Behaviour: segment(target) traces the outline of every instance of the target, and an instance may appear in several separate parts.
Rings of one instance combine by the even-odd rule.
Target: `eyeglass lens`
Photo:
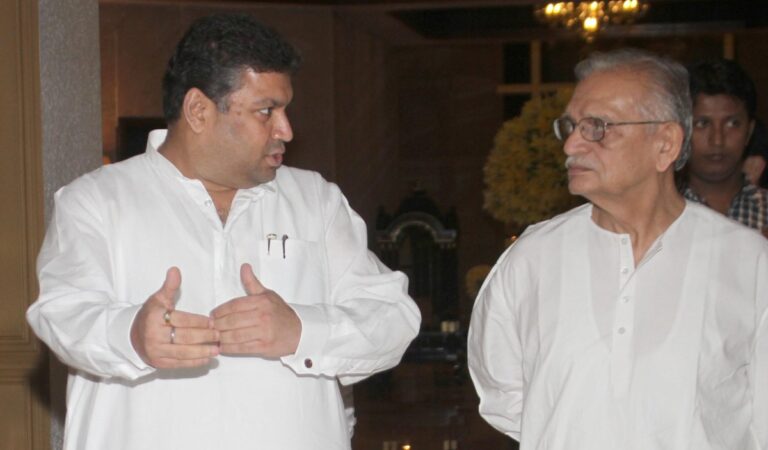
[[[562,117],[554,120],[554,129],[555,135],[559,140],[564,141],[570,136],[577,127],[584,139],[595,142],[599,141],[603,138],[605,129],[605,123],[600,119],[592,117],[585,117],[575,123],[570,117]]]
[[[574,127],[574,123],[571,119],[564,117],[556,118],[553,123],[554,133],[557,139],[561,141],[565,141],[570,135],[573,131]]]

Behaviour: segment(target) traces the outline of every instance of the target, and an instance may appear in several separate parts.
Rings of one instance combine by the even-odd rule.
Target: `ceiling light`
[[[542,22],[554,26],[558,26],[579,31],[588,41],[592,41],[597,33],[610,24],[628,24],[643,16],[649,8],[647,1],[639,0],[612,0],[608,1],[572,1],[548,2],[535,7],[535,16]]]

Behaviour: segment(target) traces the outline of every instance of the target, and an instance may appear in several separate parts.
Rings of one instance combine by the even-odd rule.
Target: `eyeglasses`
[[[553,123],[554,133],[558,140],[564,141],[578,128],[582,137],[588,141],[595,142],[599,142],[605,137],[606,129],[611,126],[632,125],[663,124],[670,121],[638,121],[616,122],[607,122],[599,118],[593,117],[585,117],[576,122],[571,118],[566,116],[555,119]]]

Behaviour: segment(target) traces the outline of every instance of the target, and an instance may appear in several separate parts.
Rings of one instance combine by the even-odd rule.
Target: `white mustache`
[[[596,168],[594,164],[589,160],[576,155],[568,156],[565,162],[565,168],[568,169],[574,165],[583,168],[591,170],[595,170]]]

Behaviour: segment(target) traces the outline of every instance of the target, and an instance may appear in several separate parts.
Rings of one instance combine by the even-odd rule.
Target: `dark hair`
[[[169,125],[179,119],[184,97],[190,88],[198,88],[217,105],[218,110],[224,111],[228,109],[228,95],[240,88],[240,78],[243,71],[249,69],[259,72],[295,73],[300,63],[300,58],[296,50],[276,32],[245,14],[218,14],[198,19],[189,29],[177,45],[168,63],[162,82],[164,117]]]
[[[695,104],[697,94],[714,95],[726,95],[734,97],[742,101],[751,120],[755,118],[756,106],[756,92],[754,83],[747,73],[734,61],[723,59],[713,59],[696,63],[689,67],[691,96]]]

